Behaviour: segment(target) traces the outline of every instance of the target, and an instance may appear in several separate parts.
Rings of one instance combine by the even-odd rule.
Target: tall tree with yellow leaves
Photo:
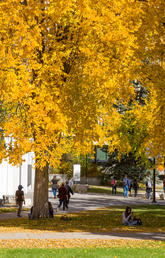
[[[44,217],[48,215],[48,165],[57,166],[63,153],[69,152],[73,147],[77,152],[91,152],[93,147],[93,140],[104,144],[105,138],[112,145],[117,139],[117,129],[121,119],[117,111],[112,106],[117,101],[127,103],[134,92],[131,81],[136,78],[140,81],[144,80],[151,85],[155,94],[154,82],[151,77],[152,71],[147,63],[149,54],[149,48],[153,41],[152,32],[154,28],[145,16],[149,9],[151,16],[153,5],[150,1],[144,2],[129,0],[118,0],[112,1],[98,0],[59,0],[41,1],[27,0],[5,0],[0,2],[0,86],[1,100],[6,111],[6,116],[1,123],[4,136],[10,136],[11,142],[7,149],[2,148],[1,157],[9,157],[11,164],[21,163],[22,154],[32,150],[35,154],[35,164],[36,168],[35,183],[33,218],[40,216]],[[163,5],[163,1],[154,1],[156,6]],[[162,35],[162,31],[158,30],[157,41]],[[154,55],[154,63],[160,58]],[[158,18],[154,22],[157,29]],[[143,37],[145,27],[146,33],[145,37]]]

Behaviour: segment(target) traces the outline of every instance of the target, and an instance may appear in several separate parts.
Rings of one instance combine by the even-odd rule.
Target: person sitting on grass
[[[53,218],[54,217],[54,213],[53,208],[51,202],[48,202],[49,212],[49,218]]]
[[[122,216],[123,224],[127,226],[142,225],[142,224],[141,220],[134,217],[132,212],[131,208],[127,206],[125,211],[123,212]]]
[[[48,201],[49,217],[49,218],[53,218],[54,217],[54,213],[53,208],[51,202]],[[33,207],[33,205],[30,210],[30,213],[28,215],[29,219],[32,219]],[[39,217],[38,216],[38,218],[39,218]]]

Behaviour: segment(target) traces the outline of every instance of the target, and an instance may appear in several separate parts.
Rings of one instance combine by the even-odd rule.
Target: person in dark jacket
[[[135,198],[137,195],[137,193],[139,186],[136,178],[133,183],[134,194]]]
[[[53,218],[54,217],[54,213],[53,208],[51,202],[48,202],[49,214],[49,218]]]
[[[23,186],[21,184],[20,186],[19,184],[18,189],[15,194],[16,203],[18,206],[17,216],[20,217],[21,217],[21,214],[23,202],[24,202],[25,205],[24,192],[22,190]]]
[[[65,188],[66,188],[68,197],[67,202],[67,206],[68,206],[71,195],[72,194],[73,196],[73,191],[69,185],[69,183],[70,182],[66,181]]]
[[[68,198],[68,194],[66,189],[64,185],[64,183],[62,183],[60,188],[58,189],[58,193],[57,197],[59,198],[59,203],[58,208],[60,208],[63,203],[63,210],[65,210],[65,207],[68,208],[67,203]]]

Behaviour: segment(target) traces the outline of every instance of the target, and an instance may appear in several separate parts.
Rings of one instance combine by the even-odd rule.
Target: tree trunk
[[[44,169],[36,168],[35,171],[35,180],[34,193],[33,206],[32,219],[38,219],[39,217],[46,218],[49,216],[48,199],[48,165],[43,168]]]

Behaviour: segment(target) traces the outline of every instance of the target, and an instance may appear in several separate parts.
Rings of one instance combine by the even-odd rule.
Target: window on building
[[[101,148],[97,146],[96,149],[96,161],[99,162],[107,162],[108,160],[108,156],[109,158],[108,153],[108,148],[109,147],[105,146]]]

